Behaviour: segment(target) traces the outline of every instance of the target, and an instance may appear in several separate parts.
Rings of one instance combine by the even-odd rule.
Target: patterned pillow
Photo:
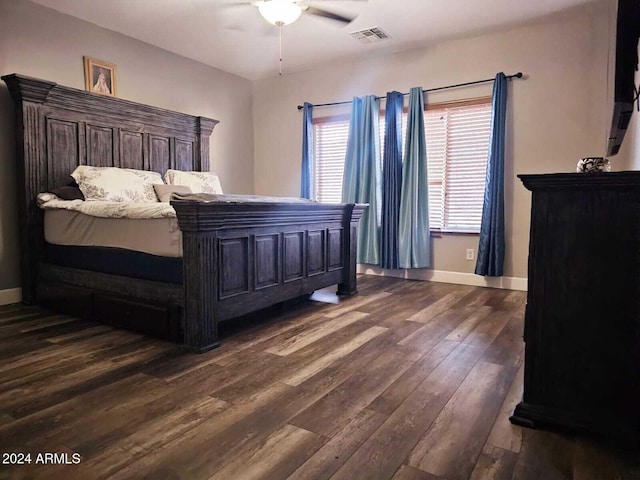
[[[179,185],[188,186],[191,190],[192,193],[200,193],[223,194],[223,191],[217,174],[210,172],[182,171],[169,169],[165,175],[165,183],[171,185]]]
[[[86,200],[96,200],[116,202],[158,202],[154,189],[153,184],[163,183],[161,175],[157,172],[111,167],[94,167],[81,165],[77,167],[71,175],[77,183]]]

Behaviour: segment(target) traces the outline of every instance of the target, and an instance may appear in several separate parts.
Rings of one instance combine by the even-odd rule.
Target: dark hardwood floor
[[[509,479],[640,480],[640,456],[594,439],[567,433],[525,429],[511,425],[507,419],[521,395],[523,376],[523,317],[526,293],[378,277],[360,276],[360,294],[333,304],[314,302],[260,313],[225,327],[221,348],[202,355],[183,353],[177,345],[21,305],[0,306],[0,452],[31,453],[31,465],[0,465],[0,478],[105,479],[403,479]],[[71,465],[36,464],[37,453],[65,453],[70,464],[79,453],[80,463]]]

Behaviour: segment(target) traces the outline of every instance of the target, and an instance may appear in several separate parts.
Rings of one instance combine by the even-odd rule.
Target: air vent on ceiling
[[[354,38],[358,40],[363,43],[372,43],[381,41],[392,37],[388,34],[378,27],[373,27],[357,31],[351,32],[350,35]]]

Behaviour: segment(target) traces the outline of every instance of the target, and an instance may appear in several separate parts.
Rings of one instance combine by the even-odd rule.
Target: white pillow
[[[116,202],[158,202],[153,184],[163,183],[162,176],[157,172],[111,167],[95,167],[82,165],[77,167],[71,175],[77,183],[86,200],[96,200]]]
[[[165,175],[165,183],[171,185],[181,185],[189,187],[192,193],[200,193],[223,194],[223,191],[217,174],[210,172],[182,171],[169,169]]]

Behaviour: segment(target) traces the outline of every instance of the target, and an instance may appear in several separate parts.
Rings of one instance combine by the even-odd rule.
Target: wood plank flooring
[[[310,302],[289,308],[271,309],[224,326],[221,348],[202,355],[189,354],[170,343],[22,305],[0,306],[0,452],[31,453],[31,465],[0,465],[0,479],[287,479],[458,480],[505,479],[640,480],[640,455],[606,444],[601,440],[559,432],[525,429],[511,425],[507,419],[522,393],[524,349],[522,338],[525,293],[369,276],[359,276],[360,295],[338,301],[325,291],[320,297],[335,303]],[[74,465],[36,463],[37,453],[67,454],[69,463],[77,453],[82,461]]]

